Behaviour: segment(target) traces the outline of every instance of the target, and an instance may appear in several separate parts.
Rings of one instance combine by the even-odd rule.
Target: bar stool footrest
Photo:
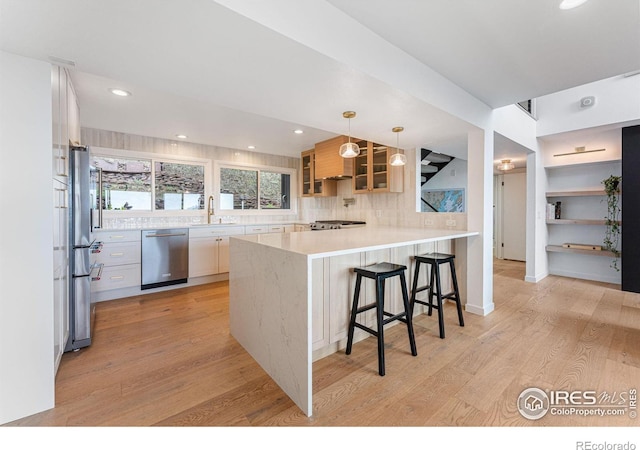
[[[415,289],[414,293],[417,293],[422,292],[427,290],[432,286],[426,285],[425,286],[419,287]]]
[[[372,329],[371,328],[361,324],[361,323],[356,322],[355,324],[354,322],[354,327],[359,328],[370,333],[371,334],[377,337],[378,337],[378,332]]]
[[[366,305],[361,307],[356,310],[356,314],[361,314],[359,313],[365,312],[369,310],[374,309],[377,307],[376,303],[372,303],[368,305]]]
[[[392,322],[397,320],[406,323],[406,314],[407,313],[403,312],[397,314],[393,314],[388,312],[383,311],[383,315],[388,317],[389,318],[383,320],[383,325],[385,325]]]

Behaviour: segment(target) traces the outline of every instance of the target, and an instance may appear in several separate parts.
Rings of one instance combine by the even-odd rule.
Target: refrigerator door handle
[[[93,265],[92,264],[90,275],[91,275],[96,267],[98,268],[98,272],[96,276],[91,276],[91,281],[100,281],[104,266],[104,263],[97,263]]]
[[[103,173],[102,168],[98,168],[98,188],[97,197],[98,219],[99,223],[97,228],[102,229],[103,225],[103,204],[102,200],[103,184],[103,179],[102,181]]]

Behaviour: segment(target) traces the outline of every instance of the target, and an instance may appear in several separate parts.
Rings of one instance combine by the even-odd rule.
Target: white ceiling
[[[394,126],[406,127],[400,138],[401,147],[426,147],[452,155],[471,125],[442,111],[408,93],[400,83],[391,86],[357,65],[358,55],[348,53],[363,48],[350,44],[347,24],[367,27],[374,36],[387,40],[395,52],[407,55],[441,74],[493,108],[640,69],[640,3],[636,0],[592,0],[570,12],[558,10],[559,0],[426,0],[272,0],[261,2],[246,0],[55,0],[0,0],[0,43],[3,50],[43,60],[53,56],[76,62],[72,74],[78,92],[83,126],[172,139],[181,132],[192,142],[242,149],[255,144],[256,151],[297,156],[316,142],[348,131],[341,112],[354,109],[359,115],[350,123],[353,135],[395,146]],[[326,25],[326,36],[339,43],[344,56],[338,60],[327,50],[327,43],[307,33],[305,39],[294,39],[319,25]],[[107,87],[121,87],[134,93],[130,98],[117,98],[107,92]],[[402,75],[402,66],[388,68]],[[297,127],[306,131],[301,135],[292,134]],[[322,10],[322,17],[311,12]]]

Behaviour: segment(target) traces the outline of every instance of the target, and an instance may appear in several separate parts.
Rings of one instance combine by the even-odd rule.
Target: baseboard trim
[[[478,307],[467,303],[465,306],[465,311],[466,311],[470,313],[478,315],[485,316],[489,314],[494,311],[495,307],[495,305],[492,301],[490,304],[484,305],[482,306],[484,307]]]
[[[549,272],[544,272],[544,273],[533,276],[525,276],[524,280],[527,282],[536,283],[547,277],[549,274]]]
[[[616,284],[621,284],[620,277],[613,277],[603,276],[595,274],[575,272],[563,270],[550,270],[549,274],[552,275],[561,276],[571,278],[575,278],[584,280],[601,282],[605,283]]]

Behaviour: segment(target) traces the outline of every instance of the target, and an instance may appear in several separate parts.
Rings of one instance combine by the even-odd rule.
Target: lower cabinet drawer
[[[269,233],[269,226],[265,225],[263,226],[245,226],[245,234],[258,234]]]
[[[95,292],[121,288],[140,286],[141,282],[141,264],[131,264],[129,265],[111,266],[113,267],[104,266],[99,280],[95,280],[91,282],[91,291]]]
[[[104,242],[129,242],[136,241],[140,242],[141,238],[141,230],[113,230],[109,231],[94,231],[91,237],[97,241]]]
[[[103,263],[107,266],[138,264],[141,262],[141,246],[140,242],[110,242],[108,243],[104,243],[102,248],[99,253],[92,254],[93,260],[98,263]]]

